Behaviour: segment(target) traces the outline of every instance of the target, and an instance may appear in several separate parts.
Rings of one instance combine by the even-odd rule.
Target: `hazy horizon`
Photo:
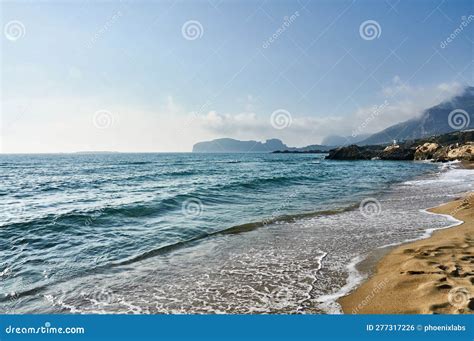
[[[391,125],[414,117],[427,108],[450,98],[474,83],[473,51],[474,45],[473,5],[472,1],[442,2],[337,1],[332,3],[307,1],[268,3],[264,1],[240,2],[127,2],[88,3],[75,2],[2,3],[1,80],[0,153],[72,153],[92,151],[131,152],[190,152],[195,143],[224,137],[260,141],[277,137],[289,146],[299,147],[320,143],[327,135],[350,135],[377,109],[377,115],[366,124],[361,134],[375,133]]]

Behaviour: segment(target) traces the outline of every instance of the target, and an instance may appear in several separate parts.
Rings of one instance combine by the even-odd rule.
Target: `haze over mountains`
[[[347,136],[331,135],[327,136],[323,139],[321,143],[322,145],[341,146],[353,144],[356,144],[368,138],[372,134],[362,134],[354,137],[352,136]]]
[[[271,152],[280,150],[297,151],[319,150],[326,151],[333,147],[318,145],[312,145],[301,148],[289,147],[280,140],[278,139],[271,139],[261,142],[252,140],[250,141],[242,141],[229,138],[222,138],[210,141],[206,141],[197,143],[193,146],[193,152],[210,153],[217,153],[221,152],[236,153],[261,152]]]
[[[419,116],[414,118],[391,126],[377,133],[371,135],[365,134],[354,136],[342,136],[330,135],[324,138],[321,145],[312,145],[300,148],[293,147],[289,147],[278,139],[270,139],[263,143],[256,141],[241,141],[228,138],[218,139],[212,141],[200,142],[194,145],[193,152],[271,152],[279,150],[301,151],[314,150],[319,150],[323,151],[328,150],[336,146],[340,146],[352,144],[363,145],[390,144],[394,140],[401,141],[418,139],[424,137],[443,134],[459,130],[463,130],[474,129],[474,87],[466,87],[460,95],[456,96],[449,100],[427,109]]]
[[[474,87],[466,87],[462,94],[454,97],[449,101],[444,102],[425,110],[421,116],[389,127],[359,142],[360,145],[380,144],[389,143],[393,140],[411,140],[428,136],[445,134],[459,129],[452,128],[457,126],[461,129],[465,130],[474,128]],[[454,110],[463,110],[467,115],[460,112],[450,119],[449,115]],[[464,119],[466,124],[461,121],[456,121]]]
[[[197,143],[193,146],[193,152],[215,153],[224,152],[238,153],[239,152],[271,152],[276,150],[280,150],[288,148],[281,140],[277,139],[270,139],[264,142],[252,141],[241,141],[229,138],[223,138],[210,141],[206,141]]]

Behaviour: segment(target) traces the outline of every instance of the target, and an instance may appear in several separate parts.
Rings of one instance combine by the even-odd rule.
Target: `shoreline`
[[[445,215],[458,222],[444,228],[426,231],[430,236],[396,245],[388,245],[379,249],[384,255],[376,261],[377,257],[373,255],[356,266],[364,269],[369,275],[356,289],[338,299],[344,314],[389,314],[474,313],[474,191],[456,200],[425,210],[427,213]]]

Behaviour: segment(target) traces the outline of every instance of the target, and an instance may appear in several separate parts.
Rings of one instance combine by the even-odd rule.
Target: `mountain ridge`
[[[268,139],[264,142],[252,140],[244,141],[228,138],[223,138],[199,142],[193,145],[193,152],[210,153],[217,153],[221,152],[228,153],[265,152],[285,151],[290,152],[321,151],[328,151],[336,147],[354,144],[361,146],[391,144],[394,140],[403,142],[465,130],[474,129],[474,116],[470,113],[474,113],[474,87],[466,86],[461,94],[424,110],[420,116],[392,125],[374,134],[367,134],[356,137],[348,136],[328,135],[323,139],[321,144],[316,144],[303,147],[289,147],[279,139]]]
[[[474,87],[467,86],[461,94],[441,103],[424,110],[420,116],[395,124],[384,129],[377,133],[371,135],[365,139],[355,144],[360,145],[368,145],[385,144],[390,143],[394,140],[401,140],[401,141],[417,139],[435,135],[440,135],[460,130],[474,129],[474,116],[471,120],[471,115],[474,111]],[[458,125],[464,120],[467,124],[464,126]]]
[[[315,145],[311,145],[303,147],[290,147],[285,144],[279,139],[268,139],[264,142],[261,142],[253,140],[243,141],[230,138],[222,138],[209,141],[204,141],[194,144],[192,151],[194,153],[236,153],[259,152],[269,152],[269,153],[277,151],[298,151],[303,152],[313,150],[327,151],[335,147],[333,146]]]

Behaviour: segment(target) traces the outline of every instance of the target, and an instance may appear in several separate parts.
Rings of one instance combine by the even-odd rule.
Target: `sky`
[[[91,151],[153,152],[188,152],[196,142],[224,137],[261,141],[271,138],[279,138],[290,147],[320,143],[327,135],[369,134],[420,114],[422,110],[460,93],[465,86],[474,84],[474,2],[468,0],[448,1],[395,0],[323,1],[198,0],[192,1],[82,1],[2,1],[0,21],[3,33],[0,39],[1,87],[0,151],[4,153],[37,153]]]

